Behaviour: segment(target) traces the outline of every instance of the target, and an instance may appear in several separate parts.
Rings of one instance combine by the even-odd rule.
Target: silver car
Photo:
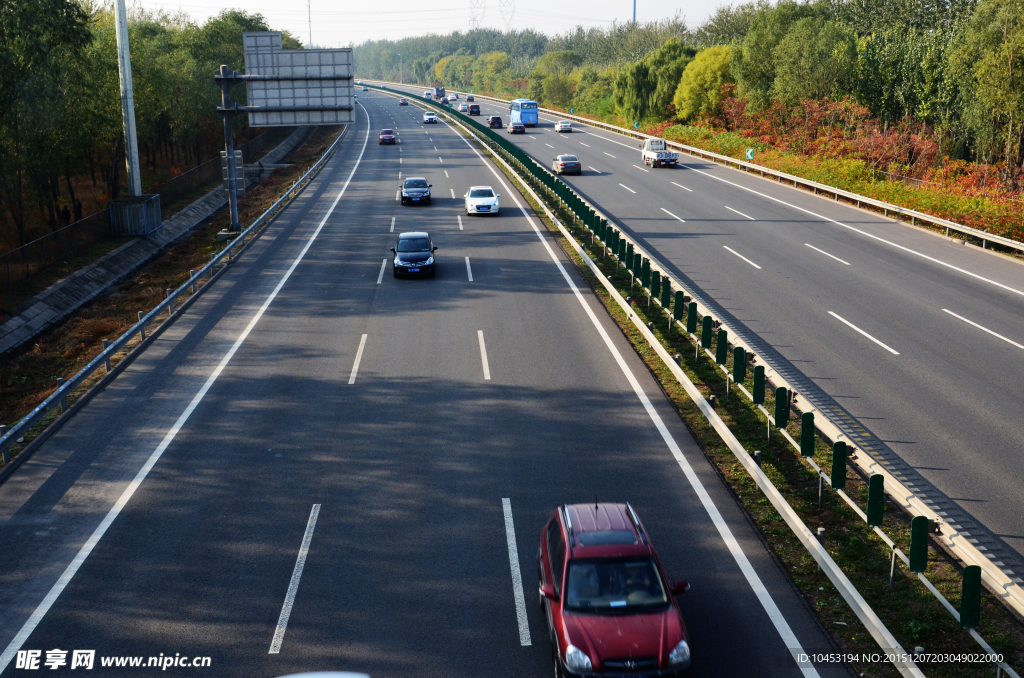
[[[467,215],[480,214],[498,214],[500,209],[499,200],[500,194],[496,194],[491,186],[472,186],[464,196],[465,204]]]
[[[556,121],[556,123],[554,128],[556,132],[572,132],[572,125],[570,121],[562,120]]]

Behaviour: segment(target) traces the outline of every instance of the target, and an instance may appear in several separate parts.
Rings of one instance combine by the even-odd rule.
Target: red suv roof
[[[602,557],[618,555],[627,556],[651,554],[646,535],[638,521],[634,522],[634,517],[630,515],[631,510],[628,504],[592,503],[584,504],[566,505],[565,509],[571,528],[570,544],[572,557]]]

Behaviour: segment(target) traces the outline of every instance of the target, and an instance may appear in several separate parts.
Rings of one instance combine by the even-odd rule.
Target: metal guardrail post
[[[140,330],[141,334],[141,340],[145,340],[146,336],[145,329],[145,325],[142,325]],[[143,311],[138,311],[138,321],[141,322],[143,321],[144,313]]]
[[[190,279],[192,282],[191,289],[191,293],[194,294],[196,293],[196,288],[195,281],[196,275],[195,270],[190,270]]]
[[[60,407],[62,413],[67,411],[68,407],[66,398],[66,394],[62,394],[60,401]],[[58,391],[62,389],[66,381],[62,378],[58,377],[56,381],[57,381]]]
[[[172,295],[173,289],[171,288],[166,288],[166,298],[170,299],[168,306],[168,316],[170,317],[174,312],[174,307]]]
[[[9,455],[8,448],[4,447],[0,452],[0,456],[2,456],[2,461],[5,466],[9,461]],[[8,426],[4,425],[0,425],[0,438],[3,438],[7,433]]]
[[[110,359],[109,355],[105,357],[105,370],[108,374],[111,369]],[[103,339],[102,344],[104,352],[109,348],[110,344],[109,340]]]

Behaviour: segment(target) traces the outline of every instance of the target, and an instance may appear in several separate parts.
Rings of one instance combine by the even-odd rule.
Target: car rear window
[[[482,198],[493,197],[493,191],[488,188],[486,189],[472,189],[470,192],[470,198]]]
[[[579,611],[608,614],[648,611],[652,608],[667,605],[668,599],[654,563],[648,558],[629,559],[570,560],[566,588],[566,608]]]
[[[426,237],[414,237],[412,238],[404,238],[399,240],[397,251],[402,252],[425,252],[430,250],[430,240]]]
[[[559,160],[563,162],[575,162],[579,160],[576,156],[568,155],[562,155],[564,156],[559,156]]]
[[[393,134],[393,130],[389,129],[382,129],[380,133],[381,134],[385,135],[389,135]]]

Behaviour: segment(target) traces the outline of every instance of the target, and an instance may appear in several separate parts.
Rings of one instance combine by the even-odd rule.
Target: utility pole
[[[223,116],[226,153],[226,159],[229,177],[228,191],[230,220],[229,231],[236,232],[241,231],[238,214],[237,197],[237,176],[239,168],[235,166],[235,156],[233,144],[233,114],[238,109],[236,104],[230,98],[230,87],[239,80],[238,75],[225,65],[221,65],[219,70],[215,76],[215,80],[221,88],[222,94],[222,103],[217,111]]]
[[[139,158],[136,128],[128,33],[125,0],[115,0],[115,23],[124,134],[125,138],[125,151],[128,191],[132,196],[142,196],[142,191],[139,164]]]

